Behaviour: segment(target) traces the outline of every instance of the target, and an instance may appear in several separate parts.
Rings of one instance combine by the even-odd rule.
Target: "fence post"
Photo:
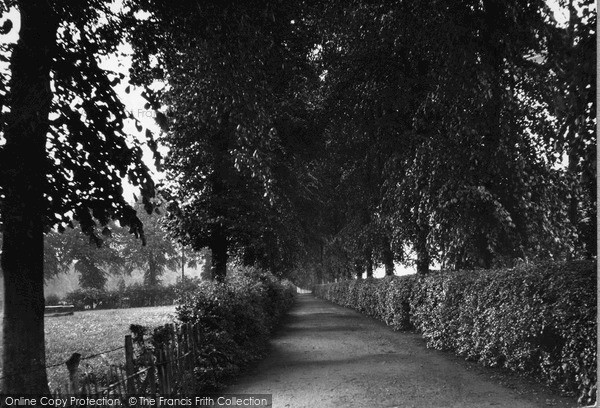
[[[197,349],[196,344],[195,332],[195,328],[192,324],[188,323],[186,324],[187,330],[187,336],[188,346],[191,352],[192,358],[192,368],[195,364],[196,354]]]
[[[76,395],[80,394],[79,373],[79,365],[81,358],[81,353],[73,353],[71,357],[65,362],[67,368],[69,372],[69,380],[71,392]]]
[[[133,375],[135,374],[134,359],[134,353],[132,337],[131,335],[125,335],[125,364],[126,380],[126,384],[127,394],[131,395],[135,394],[135,388]]]
[[[155,396],[156,394],[156,372],[157,366],[156,361],[152,360],[151,359],[149,369],[148,367],[147,377],[151,396]]]
[[[178,372],[179,362],[176,347],[177,336],[176,333],[176,327],[173,323],[168,324],[169,328],[169,334],[170,334],[167,357],[170,361],[169,366],[168,364],[169,370],[168,378],[169,380],[169,393],[173,393],[178,382]]]
[[[190,323],[184,323],[181,328],[182,329],[183,353],[185,356],[182,361],[183,365],[182,381],[183,387],[183,392],[189,392],[189,380],[186,373],[193,373],[195,359],[194,354],[195,351],[192,346],[192,341],[191,336],[192,336]]]

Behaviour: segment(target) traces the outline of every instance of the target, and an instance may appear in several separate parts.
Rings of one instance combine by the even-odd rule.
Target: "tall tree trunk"
[[[498,17],[503,15],[504,2],[497,0],[484,0],[482,4],[484,9],[484,17],[487,29],[482,33],[482,37],[486,51],[483,55],[483,60],[488,66],[489,89],[490,97],[487,103],[485,123],[489,130],[483,135],[486,148],[486,156],[490,161],[503,162],[508,161],[505,150],[502,146],[502,142],[516,133],[503,132],[504,125],[501,114],[506,110],[506,95],[504,76],[504,60],[506,53],[506,46],[498,34],[502,30],[501,26],[506,21]],[[491,243],[487,234],[483,229],[483,225],[479,225],[480,231],[475,233],[475,243],[479,264],[486,269],[490,269],[493,261],[493,254],[490,248]],[[505,195],[494,180],[498,174],[487,175],[481,182],[497,194]]]
[[[226,210],[221,204],[225,199],[228,189],[226,182],[227,176],[231,170],[228,166],[232,163],[229,151],[230,139],[234,132],[230,125],[229,114],[225,113],[221,125],[221,130],[213,135],[213,155],[212,193],[214,202],[213,215],[217,221],[215,221],[211,228],[211,234],[209,248],[211,252],[211,278],[218,282],[224,282],[227,272],[228,250],[227,235],[227,231],[223,220],[227,220]]]
[[[385,275],[388,276],[393,276],[394,274],[394,265],[393,254],[389,240],[386,240],[384,249],[383,249],[382,253],[384,266],[385,268]]]
[[[185,280],[185,261],[186,263],[185,256],[185,250],[183,245],[182,244],[181,253],[181,279],[182,285]]]
[[[316,284],[320,284],[324,283],[324,272],[323,270],[319,268],[316,268],[314,269],[315,273],[315,280]]]
[[[154,289],[159,285],[159,279],[158,277],[159,273],[159,269],[155,259],[154,255],[151,251],[149,254],[148,266],[148,270],[145,276],[145,284],[150,288],[149,305],[152,306],[156,306],[157,301],[156,297],[156,293]]]
[[[3,243],[1,261],[4,278],[3,352],[2,356],[3,378],[0,384],[1,392],[15,394],[41,394],[49,392],[45,367],[43,243],[43,215],[45,211],[45,202],[43,194],[46,189],[46,157],[45,146],[49,123],[48,119],[52,95],[50,87],[50,73],[52,58],[55,50],[57,22],[47,1],[42,0],[18,1],[21,18],[20,36],[11,58],[11,73],[9,101],[10,111],[4,131],[6,141],[0,162],[4,198],[0,212],[3,218]]]
[[[493,255],[489,247],[489,239],[487,235],[484,231],[480,231],[477,235],[476,243],[477,241],[477,247],[479,262],[479,266],[485,269],[490,269],[492,265]]]
[[[106,283],[107,279],[103,270],[96,265],[95,265],[93,261],[88,259],[82,259],[77,261],[75,265],[75,270],[80,272],[79,283],[82,288],[88,288],[103,289]]]
[[[210,248],[212,257],[211,271],[212,279],[221,282],[225,280],[227,270],[228,251],[226,233],[225,235],[224,226],[219,224],[215,226],[212,234],[212,238]]]
[[[368,249],[370,250],[367,250],[365,255],[366,257],[366,277],[367,279],[373,277],[373,263],[372,250]]]
[[[201,276],[200,274],[201,279],[206,280],[211,280],[212,278],[212,254],[210,250],[203,252],[203,264],[201,270]]]
[[[421,226],[419,230],[417,235],[417,239],[415,245],[415,250],[417,257],[416,266],[417,274],[423,275],[429,273],[430,259],[429,251],[427,245],[428,227]]]
[[[364,273],[363,265],[362,261],[358,260],[356,260],[355,263],[355,275],[357,280],[361,280],[362,279],[363,271]]]
[[[580,155],[583,152],[578,149],[577,145],[582,136],[580,133],[583,128],[581,123],[578,125],[573,121],[569,123],[566,148],[568,157],[568,161],[567,172],[570,176],[570,196],[568,212],[568,216],[572,225],[580,236],[579,240],[581,245],[585,243],[582,241],[583,235],[580,223],[580,203],[582,200],[581,180],[580,176],[581,172],[580,167],[581,164]],[[568,4],[569,20],[567,30],[566,47],[570,52],[575,53],[576,42],[575,38],[576,32],[577,12],[574,5],[574,1],[570,0]],[[571,58],[567,67],[567,72],[575,76],[577,66]],[[572,94],[577,94],[577,85],[571,84],[568,91]],[[592,203],[595,198],[591,195]],[[575,254],[568,254],[571,257]]]

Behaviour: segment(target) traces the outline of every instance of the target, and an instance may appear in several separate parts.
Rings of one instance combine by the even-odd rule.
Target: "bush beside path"
[[[299,295],[297,303],[272,343],[270,355],[225,391],[229,393],[273,393],[273,407],[282,408],[321,407],[437,407],[489,407],[526,408],[554,406],[559,407],[577,407],[575,400],[557,396],[544,387],[500,370],[482,367],[465,361],[449,353],[427,349],[419,334],[395,332],[380,322],[353,311],[307,295]]]

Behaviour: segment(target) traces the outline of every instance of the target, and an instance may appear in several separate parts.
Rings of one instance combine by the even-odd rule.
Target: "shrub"
[[[516,371],[527,372],[567,394],[578,394],[580,403],[591,403],[595,395],[596,373],[596,267],[594,262],[571,262],[520,266],[515,268],[484,271],[437,272],[424,277],[411,276],[387,278],[377,281],[363,281],[341,282],[317,286],[314,291],[316,295],[342,305],[351,307],[382,320],[397,330],[417,329],[426,340],[428,347],[452,351],[468,359],[478,361],[485,365],[503,367]]]
[[[401,277],[388,277],[381,279],[354,280],[316,286],[314,290],[315,295],[344,306],[350,307],[383,321],[396,330],[409,330],[413,328],[409,318],[410,307],[409,302],[412,288],[415,280],[413,276],[403,276]]]
[[[195,372],[201,391],[211,391],[220,387],[225,380],[236,373],[250,362],[262,356],[270,333],[283,314],[292,304],[295,291],[291,284],[279,281],[268,273],[252,268],[239,268],[223,283],[203,281],[193,296],[185,296],[177,308],[178,318],[184,323],[197,324],[201,329],[201,348],[196,364]]]
[[[123,300],[123,303],[121,307],[142,307],[153,306],[172,305],[177,297],[173,286],[152,286],[136,283],[126,287],[118,292]]]
[[[95,309],[121,308],[172,305],[180,298],[195,292],[198,288],[201,281],[197,278],[185,280],[169,286],[149,286],[137,283],[111,291],[101,289],[87,288],[79,289],[69,293],[65,297],[65,301],[74,305],[77,310],[82,310],[86,308]]]
[[[185,296],[193,294],[199,287],[202,281],[196,277],[188,278],[186,277],[183,281],[179,281],[175,284],[171,286],[171,294],[176,300],[181,298]]]
[[[48,295],[45,299],[45,305],[48,306],[55,306],[59,305],[60,301],[61,300],[59,296],[54,294],[50,294],[52,295]]]
[[[383,309],[382,320],[396,330],[412,330],[413,326],[410,320],[410,298],[415,281],[414,276],[390,277],[388,282],[383,282],[381,299],[385,302]]]
[[[106,303],[110,303],[111,298],[105,290],[93,288],[82,288],[69,293],[65,297],[65,301],[70,304],[73,304],[76,310],[82,310],[87,308],[91,309],[98,308],[107,308],[111,306]]]

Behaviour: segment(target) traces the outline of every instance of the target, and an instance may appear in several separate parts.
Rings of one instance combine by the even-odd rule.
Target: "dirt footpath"
[[[270,355],[224,392],[231,393],[262,393],[273,394],[273,407],[281,408],[374,407],[505,407],[509,408],[556,407],[575,407],[573,400],[561,398],[551,394],[547,390],[528,381],[500,371],[481,367],[447,353],[426,349],[424,342],[418,335],[394,332],[382,323],[363,316],[356,312],[315,298],[311,295],[300,295],[297,304],[273,341]]]

